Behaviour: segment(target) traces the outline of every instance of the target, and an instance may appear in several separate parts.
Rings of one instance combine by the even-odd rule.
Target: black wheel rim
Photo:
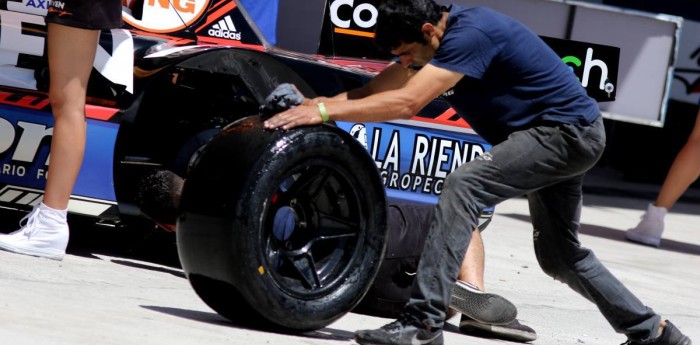
[[[314,162],[303,168],[296,169],[285,175],[277,189],[268,199],[263,227],[261,243],[264,247],[266,269],[277,286],[286,293],[300,299],[313,299],[336,291],[350,273],[362,250],[366,215],[369,205],[363,200],[361,192],[363,188],[357,179],[339,164],[327,160]]]

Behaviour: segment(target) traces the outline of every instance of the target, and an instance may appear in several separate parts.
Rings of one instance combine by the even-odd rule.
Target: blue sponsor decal
[[[85,156],[73,193],[75,195],[80,195],[103,200],[116,201],[114,189],[114,150],[119,127],[117,124],[94,120],[88,120],[87,133],[87,143],[85,152]]]
[[[50,160],[49,150],[53,131],[53,118],[50,113],[4,106],[0,106],[0,184],[18,186],[40,190],[44,189],[49,168]],[[118,125],[94,120],[87,120],[87,144],[83,164],[74,188],[73,194],[93,198],[112,201],[116,200],[113,188],[113,154],[118,129]]]
[[[338,126],[349,133],[364,145],[377,165],[389,199],[394,202],[435,203],[441,194],[445,177],[461,165],[472,160],[492,147],[477,135],[388,123],[359,123],[337,122]]]
[[[53,132],[52,118],[51,114],[35,111],[0,106],[0,183],[39,189],[43,189],[45,184],[48,165],[50,140]]]
[[[50,0],[29,0],[26,4],[27,7],[29,7],[41,9],[48,9],[49,1]]]

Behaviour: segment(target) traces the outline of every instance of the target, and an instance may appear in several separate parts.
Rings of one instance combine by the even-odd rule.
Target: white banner
[[[671,91],[671,99],[679,101],[697,104],[700,99],[700,22],[691,21],[686,19],[683,23],[682,27],[680,44]]]

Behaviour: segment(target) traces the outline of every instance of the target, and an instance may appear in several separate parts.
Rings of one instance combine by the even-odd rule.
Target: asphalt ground
[[[76,220],[72,222],[72,233],[68,256],[60,262],[0,252],[0,344],[25,345],[140,344],[288,344],[292,345],[353,344],[353,332],[358,329],[377,328],[392,320],[350,313],[324,329],[304,334],[280,334],[241,327],[221,317],[203,303],[191,288],[178,264],[174,236],[157,230],[128,231],[91,227]],[[661,248],[651,248],[624,241],[624,230],[636,224],[648,201],[638,197],[631,198],[615,191],[620,185],[610,186],[588,186],[585,196],[580,239],[583,245],[593,249],[600,260],[644,302],[673,323],[696,342],[700,342],[700,204],[692,202],[680,202],[667,217],[667,228]],[[564,285],[546,276],[539,268],[534,255],[531,240],[532,232],[525,199],[514,199],[497,206],[495,217],[484,235],[487,256],[486,273],[487,290],[506,296],[517,305],[521,322],[534,328],[540,337],[533,344],[620,344],[626,340],[624,336],[616,334],[594,306]],[[446,328],[445,339],[447,344],[495,344],[507,342],[462,335],[457,328],[458,318],[452,318]],[[17,215],[1,213],[2,224],[16,221]]]

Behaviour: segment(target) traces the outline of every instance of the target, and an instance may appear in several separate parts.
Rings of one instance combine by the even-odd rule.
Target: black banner
[[[611,101],[615,100],[615,96],[617,91],[617,84],[619,65],[620,49],[616,47],[585,42],[540,36],[562,59],[577,77],[587,91],[588,95],[600,102]]]

